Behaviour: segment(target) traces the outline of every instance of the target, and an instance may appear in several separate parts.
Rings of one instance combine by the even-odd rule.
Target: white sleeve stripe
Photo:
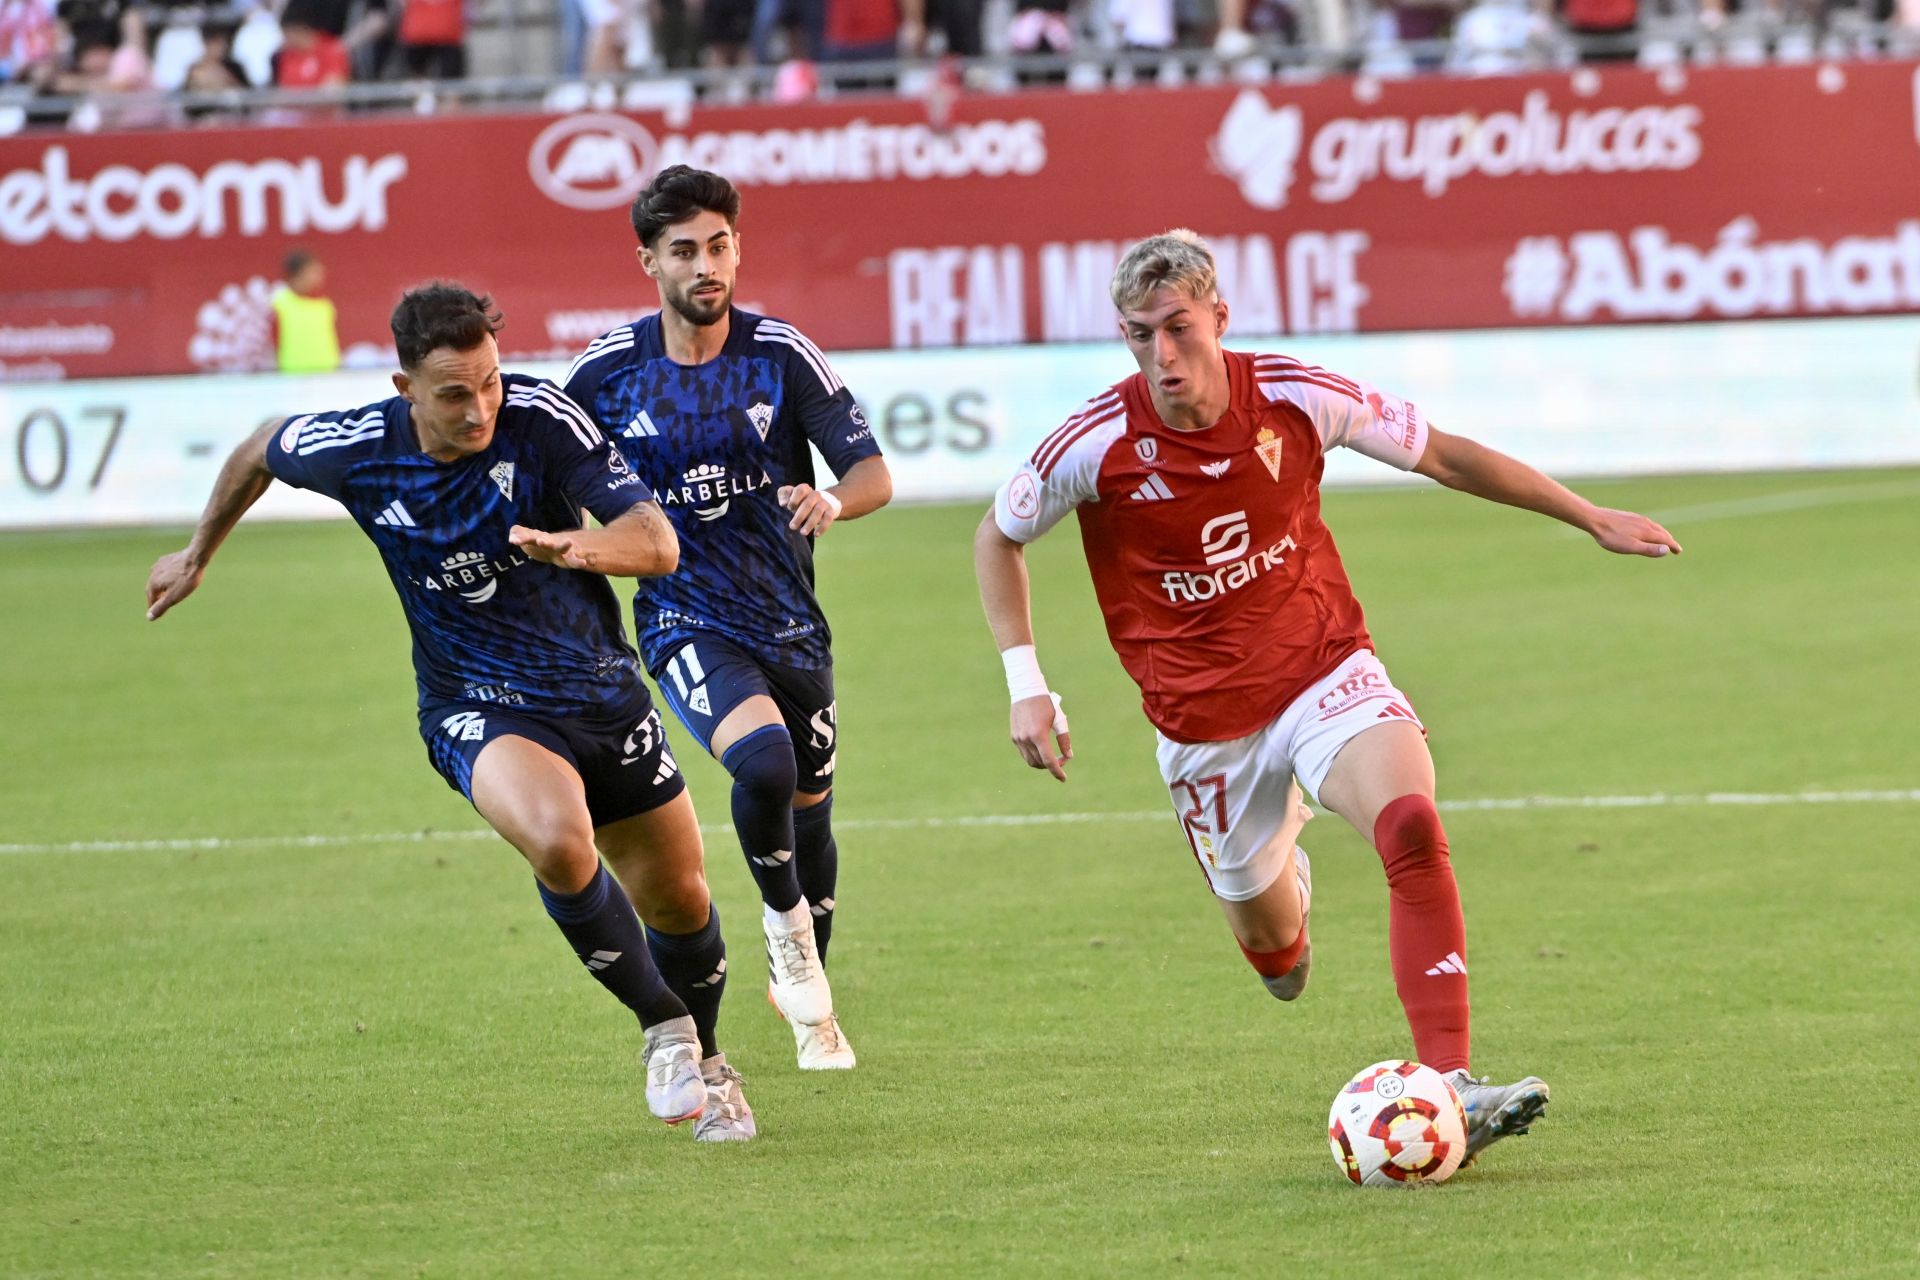
[[[302,442],[296,451],[301,456],[322,450],[345,446],[382,437],[385,433],[384,425],[354,435],[328,438],[310,443]]]
[[[563,381],[570,383],[583,367],[604,355],[631,348],[635,342],[632,330],[628,328],[614,331],[595,340],[576,358],[569,367]]]
[[[567,398],[544,386],[518,388],[508,396],[507,403],[514,406],[543,409],[551,416],[569,426],[584,447],[591,449],[602,443],[604,438],[597,428],[579,407]]]
[[[837,392],[843,384],[834,372],[826,358],[814,344],[796,329],[785,323],[763,319],[756,328],[755,338],[762,341],[780,342],[800,352],[814,369],[829,394]]]
[[[356,432],[375,422],[384,426],[384,411],[377,410],[357,418],[346,419],[336,423],[315,422],[310,417],[300,424],[300,437],[318,440],[331,436]]]

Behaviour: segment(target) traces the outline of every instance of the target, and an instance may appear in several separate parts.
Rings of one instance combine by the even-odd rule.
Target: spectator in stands
[[[929,0],[926,9],[926,25],[941,34],[944,44],[943,52],[950,57],[977,58],[984,54],[983,25],[986,8],[981,0]],[[922,41],[913,39],[914,32],[903,32],[902,51],[910,56],[919,56],[928,51]]]
[[[1548,65],[1553,47],[1553,26],[1530,0],[1479,0],[1456,21],[1449,66],[1456,71],[1479,75],[1509,74]]]
[[[404,0],[399,21],[398,40],[401,62],[406,74],[411,78],[457,80],[465,78],[467,63],[465,42],[466,28],[464,0]]]
[[[1066,54],[1075,44],[1073,30],[1068,20],[1069,0],[1016,0],[1019,6],[1009,27],[1009,45],[1018,54]]]
[[[1637,55],[1637,41],[1631,38],[1637,34],[1639,18],[1638,0],[1558,0],[1558,10],[1561,23],[1566,32],[1576,39],[1582,61],[1633,61]]]
[[[812,60],[818,57],[825,43],[826,0],[756,0],[751,39],[755,61],[769,65],[784,61]]]
[[[386,61],[392,35],[388,0],[287,0],[280,19],[283,33],[293,26],[301,26],[330,37],[339,42],[348,58],[350,78],[375,79],[379,68]]]
[[[1395,35],[1400,42],[1413,46],[1409,50],[1414,66],[1422,70],[1431,70],[1441,66],[1446,54],[1439,43],[1449,38],[1456,14],[1462,7],[1461,0],[1394,0],[1391,8]]]
[[[1169,49],[1175,41],[1175,17],[1173,0],[1108,0],[1106,15],[1117,43],[1126,49],[1154,51]]]
[[[145,24],[140,10],[98,0],[63,0],[55,10],[58,25],[65,30],[69,48],[65,60],[42,61],[34,69],[34,82],[44,91],[60,97],[89,97],[140,92],[151,87],[151,65],[148,57]]]
[[[338,38],[301,20],[288,17],[282,21],[283,44],[274,57],[276,87],[292,89],[333,87],[346,84],[351,78],[351,64],[345,43]]]
[[[748,64],[756,10],[756,0],[703,0],[700,10],[699,25],[703,63],[710,67],[736,67]]]
[[[247,88],[249,83],[246,73],[232,55],[232,43],[236,28],[231,22],[208,21],[201,26],[202,51],[200,56],[187,70],[183,86],[189,93],[214,93]]]
[[[339,369],[342,357],[337,335],[336,310],[332,301],[324,295],[326,271],[319,259],[304,249],[291,250],[284,261],[283,282],[271,296],[278,367],[282,373],[320,373]]]
[[[30,81],[51,74],[57,65],[60,31],[51,0],[0,0],[0,83]]]
[[[821,59],[827,62],[851,62],[891,59],[899,56],[910,45],[915,51],[924,45],[925,21],[924,0],[826,0],[824,42]]]

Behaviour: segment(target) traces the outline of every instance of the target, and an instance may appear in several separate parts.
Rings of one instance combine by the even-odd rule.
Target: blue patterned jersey
[[[880,450],[857,404],[814,344],[789,324],[734,308],[727,340],[717,358],[698,366],[681,366],[667,357],[657,314],[611,331],[590,344],[568,372],[565,390],[605,428],[655,493],[676,528],[681,550],[677,572],[640,582],[635,599],[636,633],[650,669],[657,677],[673,651],[702,634],[720,633],[763,659],[808,670],[830,664],[830,633],[814,592],[813,540],[787,528],[792,515],[777,503],[780,486],[815,482],[810,440],[837,475]]]
[[[602,707],[639,683],[638,660],[622,634],[618,599],[604,575],[546,565],[508,542],[511,525],[556,532],[582,527],[582,508],[606,524],[653,495],[583,411],[550,382],[503,373],[503,402],[492,441],[485,451],[447,464],[422,453],[404,397],[349,411],[291,418],[267,446],[268,467],[278,479],[338,499],[378,548],[409,622],[421,705],[453,700],[516,705],[538,712],[570,716]]]

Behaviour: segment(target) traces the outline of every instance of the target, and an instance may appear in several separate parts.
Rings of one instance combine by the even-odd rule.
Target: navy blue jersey
[[[558,532],[582,527],[582,508],[606,524],[653,495],[584,412],[550,382],[504,373],[504,400],[489,448],[452,463],[437,462],[421,451],[404,397],[347,411],[292,418],[267,447],[268,466],[277,479],[339,499],[382,555],[411,627],[420,705],[453,701],[509,704],[548,714],[573,715],[603,706],[639,681],[637,658],[622,634],[617,597],[605,576],[544,564],[508,542],[511,525]]]
[[[612,331],[591,343],[567,374],[566,391],[605,428],[661,502],[680,538],[680,565],[673,575],[640,581],[635,599],[636,633],[650,669],[657,678],[671,654],[687,641],[716,632],[769,661],[813,671],[830,664],[830,632],[815,595],[812,539],[787,528],[792,515],[776,501],[780,486],[815,482],[810,440],[837,475],[880,451],[860,410],[816,346],[790,325],[734,308],[727,341],[716,358],[699,366],[681,366],[667,357],[658,315]]]

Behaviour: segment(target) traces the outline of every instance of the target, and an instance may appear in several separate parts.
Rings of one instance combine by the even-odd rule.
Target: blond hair
[[[1204,239],[1187,228],[1176,228],[1140,241],[1127,251],[1115,269],[1110,286],[1110,297],[1121,312],[1143,308],[1157,289],[1166,286],[1196,300],[1205,300],[1216,292],[1217,278],[1214,258]]]

